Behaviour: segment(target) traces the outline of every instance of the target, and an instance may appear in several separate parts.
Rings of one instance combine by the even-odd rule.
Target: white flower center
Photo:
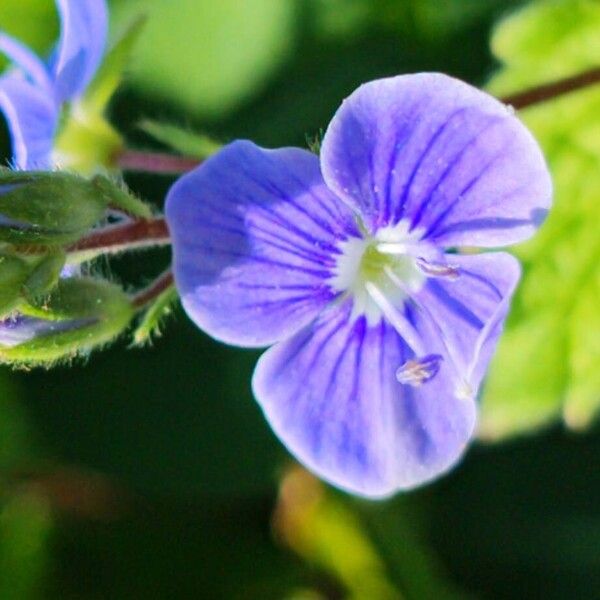
[[[350,238],[340,243],[339,248],[341,252],[338,258],[334,273],[329,283],[334,290],[351,294],[353,299],[353,314],[355,318],[364,315],[371,326],[377,324],[384,315],[390,320],[390,311],[396,312],[407,297],[421,289],[428,276],[418,263],[423,257],[431,254],[432,250],[428,243],[421,241],[422,231],[416,230],[409,232],[408,222],[402,221],[396,225],[380,229],[373,237],[367,234],[362,238]]]

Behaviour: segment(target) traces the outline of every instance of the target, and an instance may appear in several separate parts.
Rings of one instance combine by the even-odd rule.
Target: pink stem
[[[192,170],[199,165],[202,161],[193,157],[174,155],[163,153],[144,152],[126,149],[122,151],[117,158],[117,164],[122,170],[127,171],[143,172],[161,174],[180,174],[188,172]]]
[[[522,109],[537,104],[551,100],[558,97],[600,82],[600,66],[584,72],[577,75],[568,77],[554,82],[533,87],[524,91],[508,96],[501,100],[505,103],[511,105],[516,109]]]
[[[142,242],[154,242],[161,243],[169,240],[169,231],[164,218],[160,217],[153,219],[142,219],[97,229],[68,248],[68,252],[77,252],[132,245],[133,246]]]
[[[156,279],[146,288],[142,290],[132,297],[132,302],[133,306],[138,309],[143,308],[149,304],[174,283],[174,279],[172,271],[169,269],[162,274]]]

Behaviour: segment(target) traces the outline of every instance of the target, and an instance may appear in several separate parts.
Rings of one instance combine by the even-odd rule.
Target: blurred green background
[[[0,374],[0,598],[122,599],[141,598],[365,598],[578,598],[600,598],[600,430],[592,424],[600,399],[600,247],[600,91],[592,88],[522,114],[544,146],[557,186],[557,207],[538,238],[516,250],[525,264],[525,278],[483,399],[482,438],[453,473],[431,486],[384,503],[361,502],[326,488],[296,467],[274,437],[251,397],[249,382],[257,353],[224,347],[206,337],[177,309],[152,347],[128,351],[123,343],[71,368]],[[127,82],[112,104],[112,120],[135,147],[163,149],[137,127],[144,117],[174,123],[224,141],[245,137],[267,146],[305,145],[326,126],[342,99],[364,81],[400,73],[428,70],[442,71],[503,94],[600,64],[600,3],[593,0],[202,0],[113,0],[112,31],[117,35],[136,14],[147,13],[148,21],[133,58]],[[56,37],[57,23],[52,0],[1,0],[0,25],[44,52]],[[111,264],[110,272],[123,281],[142,284],[169,262],[168,252],[135,255]],[[171,180],[145,175],[128,178],[131,187],[160,207]],[[0,124],[0,153],[10,156],[6,130]]]

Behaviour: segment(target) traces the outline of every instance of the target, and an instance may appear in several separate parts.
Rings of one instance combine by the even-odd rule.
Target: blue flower
[[[245,141],[236,141],[176,183],[168,195],[167,216],[173,242],[175,279],[186,311],[198,326],[222,342],[248,347],[275,345],[259,359],[253,378],[253,391],[274,431],[303,464],[336,486],[367,497],[384,497],[435,478],[456,463],[473,434],[476,423],[476,396],[499,337],[520,272],[518,263],[509,253],[460,253],[462,247],[495,247],[515,243],[533,234],[551,205],[551,179],[537,143],[511,110],[487,94],[442,74],[418,74],[379,80],[363,85],[344,102],[327,129],[319,157],[300,149],[265,150]]]
[[[103,56],[107,37],[108,18],[105,0],[56,0],[61,22],[61,34],[58,43],[49,60],[44,61],[16,39],[0,32],[0,51],[12,60],[16,67],[0,78],[0,108],[7,120],[13,144],[13,162],[17,169],[46,169],[53,165],[52,153],[63,105],[78,100],[94,76]]]

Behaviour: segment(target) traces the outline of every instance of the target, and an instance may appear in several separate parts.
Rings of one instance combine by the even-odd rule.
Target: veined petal
[[[441,74],[427,73],[379,80],[364,84],[347,99],[332,120],[323,141],[321,157],[323,176],[331,189],[361,214],[372,231],[408,218],[412,229],[421,228],[425,236],[442,246],[469,245],[491,247],[517,242],[531,236],[544,217],[551,202],[551,180],[540,148],[527,129],[507,107],[489,95],[460,81]]]
[[[63,101],[77,97],[87,86],[95,74],[104,53],[108,32],[108,12],[105,0],[56,0],[61,22],[61,36],[53,58],[52,65],[56,82],[56,91],[59,100]]]
[[[318,158],[309,152],[298,149],[264,150],[249,142],[241,141],[232,143],[191,173],[181,178],[168,193],[166,215],[172,238],[175,277],[185,310],[195,323],[214,337],[228,343],[244,346],[262,346],[284,339],[312,320],[336,295],[327,282],[335,265],[336,241],[358,234],[351,211],[326,188],[320,173]]]
[[[33,83],[45,90],[48,94],[52,94],[52,85],[47,67],[43,61],[29,48],[14,38],[0,31],[0,52],[8,58],[30,78]]]
[[[258,362],[253,381],[254,393],[274,431],[293,454],[311,470],[338,487],[368,497],[385,497],[399,490],[412,488],[438,476],[451,467],[460,457],[473,431],[476,411],[473,399],[454,396],[450,366],[443,361],[435,378],[418,387],[399,384],[396,378],[397,368],[414,356],[401,338],[385,321],[369,327],[365,318],[350,319],[351,307],[347,303],[325,312],[316,323],[267,351]]]
[[[4,114],[11,134],[15,167],[19,169],[45,169],[50,167],[50,160],[54,137],[58,119],[58,109],[56,105],[44,90],[23,79],[17,74],[11,74],[0,78],[0,109]]]
[[[458,385],[464,384],[472,394],[476,394],[496,347],[512,297],[520,276],[520,263],[511,255],[499,252],[474,255],[452,255],[451,260],[458,268],[459,278],[453,281],[442,278],[432,279],[414,296],[420,309],[415,311],[415,326],[423,337],[425,345],[432,344],[430,340],[441,337],[444,341],[446,357],[455,365],[459,379]]]

